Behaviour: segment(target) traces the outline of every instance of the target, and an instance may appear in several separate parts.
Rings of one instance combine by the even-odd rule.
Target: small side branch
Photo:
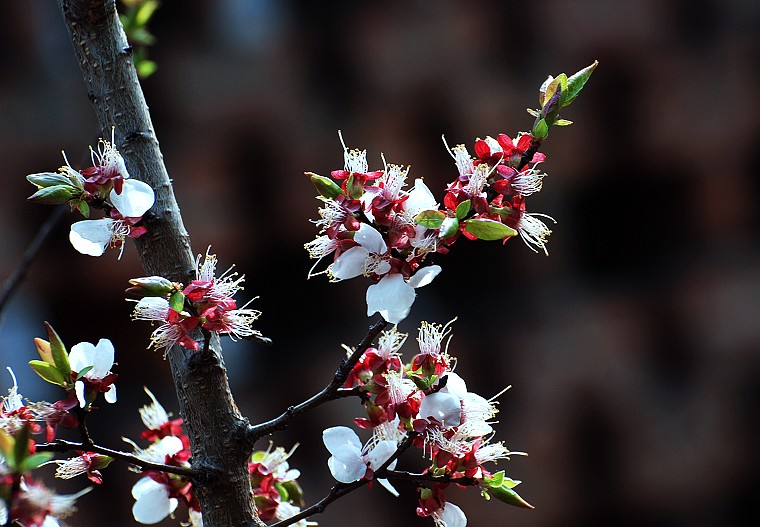
[[[47,443],[41,443],[36,445],[36,450],[40,452],[56,452],[60,453],[72,451],[86,451],[106,455],[115,459],[118,459],[132,465],[136,466],[142,470],[155,470],[175,474],[193,479],[197,477],[197,472],[190,468],[167,465],[148,461],[129,453],[112,449],[94,444],[88,444],[84,442],[76,442],[60,439]]]
[[[293,418],[326,402],[358,393],[352,390],[346,390],[341,388],[353,368],[367,349],[371,346],[375,338],[387,327],[388,323],[383,320],[370,327],[369,331],[350,356],[342,361],[332,380],[324,389],[305,401],[297,405],[289,407],[285,412],[276,418],[257,425],[250,425],[246,432],[246,438],[251,446],[261,438],[276,431],[285,429]]]

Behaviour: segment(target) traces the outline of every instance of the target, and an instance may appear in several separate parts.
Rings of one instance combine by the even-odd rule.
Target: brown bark
[[[86,85],[104,136],[110,137],[112,125],[115,130],[115,142],[121,153],[131,176],[152,186],[156,195],[156,204],[143,219],[149,233],[136,240],[145,275],[157,275],[185,283],[195,277],[194,254],[175,198],[140,84],[132,60],[131,52],[113,0],[58,0]],[[211,350],[194,352],[175,346],[168,352],[168,361],[176,388],[180,407],[191,443],[193,469],[200,473],[196,484],[206,527],[246,526],[256,523],[252,495],[247,468],[251,444],[243,439],[248,422],[238,411],[230,391],[218,339],[212,339]]]

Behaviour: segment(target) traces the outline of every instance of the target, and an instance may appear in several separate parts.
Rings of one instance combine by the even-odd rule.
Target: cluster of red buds
[[[463,525],[466,520],[461,509],[446,500],[446,488],[452,484],[479,487],[486,498],[492,496],[512,505],[533,508],[512,489],[520,482],[505,476],[503,471],[492,472],[483,465],[525,453],[509,451],[502,442],[492,442],[494,418],[498,411],[493,398],[488,399],[467,390],[466,382],[452,370],[456,362],[447,352],[451,322],[443,326],[422,322],[418,335],[419,352],[406,364],[402,362],[399,351],[408,336],[393,328],[384,332],[378,340],[378,345],[367,349],[347,377],[344,387],[357,389],[362,395],[367,416],[353,420],[358,427],[372,431],[372,438],[363,446],[355,432],[347,427],[333,427],[324,431],[323,440],[331,455],[328,465],[335,479],[346,483],[364,478],[373,479],[374,473],[388,461],[402,442],[409,438],[431,463],[422,474],[435,477],[430,483],[419,487],[420,497],[417,512],[420,516],[431,516],[439,525]],[[386,479],[377,479],[381,484],[395,493]],[[395,460],[385,468],[393,470]]]
[[[123,158],[116,148],[112,131],[111,143],[101,138],[97,151],[90,148],[92,166],[79,171],[72,168],[64,152],[65,164],[56,173],[47,172],[28,175],[27,180],[39,189],[28,199],[34,202],[51,205],[69,204],[72,210],[77,210],[86,218],[90,217],[91,208],[102,209],[107,216],[100,219],[88,219],[72,224],[69,236],[71,244],[80,253],[93,256],[101,256],[107,248],[119,248],[121,256],[126,238],[138,238],[147,231],[141,223],[143,215],[153,206],[155,198],[153,189],[146,183],[130,178]]]

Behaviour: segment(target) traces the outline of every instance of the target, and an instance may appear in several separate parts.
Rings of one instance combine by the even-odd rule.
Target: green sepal
[[[500,222],[484,218],[474,218],[465,221],[465,231],[473,235],[479,239],[489,241],[500,240],[519,234],[515,230]]]
[[[27,472],[39,468],[43,464],[48,461],[53,457],[53,452],[38,452],[28,456],[24,459],[19,468],[19,472]]]
[[[309,175],[311,181],[321,196],[331,199],[334,199],[343,194],[342,188],[329,178],[312,173],[305,173]]]
[[[79,190],[72,186],[67,184],[60,184],[38,189],[35,193],[27,198],[30,201],[37,203],[48,205],[60,205],[66,203],[73,198],[81,193]]]
[[[545,119],[537,119],[532,129],[531,134],[534,138],[539,139],[544,139],[548,136],[549,127]]]
[[[565,107],[569,105],[574,101],[597,66],[599,61],[595,60],[591,65],[579,71],[571,76],[567,81],[567,87],[563,91],[561,105],[561,107]]]
[[[456,219],[460,221],[468,214],[471,209],[471,200],[470,199],[464,201],[457,205],[455,212]]]
[[[69,379],[71,372],[71,368],[69,363],[68,354],[65,346],[58,335],[49,323],[44,322],[45,327],[46,327],[51,348],[51,354],[56,368],[64,379]]]
[[[421,212],[414,217],[414,221],[418,224],[429,229],[438,229],[441,225],[446,217],[446,214],[437,210],[426,210]]]
[[[185,298],[184,294],[180,291],[176,291],[170,296],[169,301],[169,307],[180,314],[184,309]]]
[[[77,376],[75,380],[79,380],[87,374],[87,373],[95,366],[91,365],[84,368],[80,371],[77,374]]]
[[[57,386],[66,387],[67,383],[65,378],[61,374],[55,366],[46,362],[37,360],[32,360],[28,363],[32,370],[36,373],[44,380]]]
[[[31,183],[39,188],[46,188],[58,185],[71,185],[71,180],[66,175],[59,173],[38,173],[34,174],[26,175],[26,179]]]

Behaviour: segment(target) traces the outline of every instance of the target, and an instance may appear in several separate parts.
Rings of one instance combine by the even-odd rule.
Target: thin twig
[[[85,451],[99,453],[128,463],[138,467],[143,470],[154,470],[171,473],[190,478],[196,478],[197,472],[190,468],[181,467],[151,462],[140,458],[127,452],[119,451],[93,444],[88,444],[84,442],[75,442],[62,439],[58,439],[48,443],[40,443],[36,445],[36,450],[42,452],[52,452]]]
[[[58,223],[63,217],[67,211],[66,207],[56,207],[42,225],[22,256],[11,275],[4,281],[2,289],[0,292],[0,313],[2,313],[7,303],[15,291],[25,278],[32,263],[41,249],[44,245]]]
[[[371,327],[366,335],[350,356],[342,361],[332,380],[325,388],[302,403],[290,407],[278,417],[260,424],[249,426],[246,432],[246,436],[251,445],[264,436],[286,428],[291,419],[328,401],[351,395],[341,391],[341,387],[355,365],[364,353],[371,345],[373,341],[387,326],[388,322],[382,320]]]

